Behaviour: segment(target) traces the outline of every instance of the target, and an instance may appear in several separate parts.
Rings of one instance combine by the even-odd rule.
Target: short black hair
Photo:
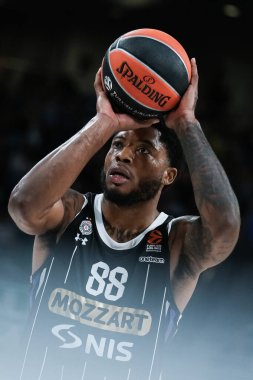
[[[153,127],[157,129],[160,133],[159,139],[163,144],[166,149],[167,154],[171,166],[176,168],[180,174],[185,168],[185,164],[186,165],[183,152],[182,147],[178,138],[174,130],[170,128],[167,128],[162,120],[160,122],[153,125]]]

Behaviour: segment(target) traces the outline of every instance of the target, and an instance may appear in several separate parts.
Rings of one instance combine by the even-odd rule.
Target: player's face
[[[176,170],[170,167],[166,150],[159,138],[159,131],[154,128],[137,129],[139,130],[123,131],[115,135],[112,141],[111,147],[106,157],[104,168],[102,175],[102,183],[105,197],[115,203],[122,205],[129,205],[154,198],[156,194],[160,191],[168,179],[168,171],[173,170],[171,174],[173,178],[170,182],[174,179]]]

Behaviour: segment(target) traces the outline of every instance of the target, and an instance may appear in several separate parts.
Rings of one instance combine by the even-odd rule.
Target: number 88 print
[[[111,270],[109,266],[105,262],[100,261],[92,265],[91,274],[88,279],[86,286],[86,291],[93,296],[97,296],[104,293],[104,297],[108,300],[113,301],[120,299],[123,295],[125,288],[124,284],[127,282],[128,277],[128,273],[126,269],[119,266]],[[120,276],[120,280],[118,279]],[[105,281],[107,278],[107,282]]]

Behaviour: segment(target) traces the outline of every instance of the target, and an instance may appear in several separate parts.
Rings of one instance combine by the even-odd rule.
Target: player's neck
[[[159,214],[157,210],[157,204],[154,202],[145,202],[145,204],[137,205],[130,207],[121,207],[114,204],[106,200],[103,200],[102,205],[102,212],[105,229],[111,238],[118,242],[124,242],[128,241],[132,239],[138,235],[143,231],[156,219]]]

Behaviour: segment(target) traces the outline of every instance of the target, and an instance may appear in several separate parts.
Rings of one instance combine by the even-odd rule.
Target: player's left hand
[[[191,66],[192,70],[191,79],[190,83],[187,89],[179,103],[177,107],[169,112],[165,117],[164,120],[167,127],[174,129],[178,126],[179,123],[182,118],[190,122],[196,120],[195,115],[195,111],[198,98],[198,72],[195,58],[191,58]]]

